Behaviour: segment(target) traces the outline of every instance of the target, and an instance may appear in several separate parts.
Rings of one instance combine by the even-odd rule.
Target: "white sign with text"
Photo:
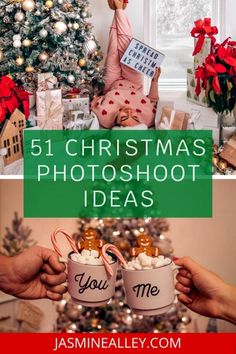
[[[133,38],[130,43],[128,47],[121,60],[121,63],[151,78],[154,76],[156,68],[161,67],[162,64],[165,58],[165,55],[151,47],[138,40]]]

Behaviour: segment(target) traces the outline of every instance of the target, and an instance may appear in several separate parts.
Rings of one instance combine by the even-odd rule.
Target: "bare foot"
[[[113,10],[117,9],[116,8],[114,2],[114,0],[108,0],[109,7]]]
[[[125,10],[127,8],[128,4],[128,0],[123,0],[123,9]]]
[[[124,6],[123,1],[124,0],[114,0],[113,3],[114,1],[115,9],[123,9],[123,4]]]
[[[125,10],[127,8],[128,4],[128,0],[108,0],[109,7],[113,10],[119,9],[123,9]]]

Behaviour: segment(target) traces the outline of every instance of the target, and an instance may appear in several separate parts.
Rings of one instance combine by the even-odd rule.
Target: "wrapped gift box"
[[[189,120],[190,116],[188,113],[180,111],[175,110],[170,107],[164,107],[162,113],[162,115],[158,129],[163,130],[187,130]]]
[[[187,69],[187,100],[196,104],[204,107],[208,107],[208,101],[206,96],[206,92],[203,88],[199,96],[197,96],[195,90],[196,90],[197,82],[196,78],[195,77],[195,73],[193,69]]]
[[[37,84],[38,86],[37,91],[43,91],[55,89],[57,85],[57,78],[53,75],[54,74],[50,72],[48,73],[39,73],[37,76]]]
[[[79,111],[84,113],[85,114],[91,113],[90,112],[90,106],[89,97],[84,97],[86,98],[77,98],[67,99],[63,99],[62,102],[64,109],[64,119],[68,119],[69,115],[70,112],[74,112]]]
[[[195,71],[199,66],[202,66],[209,54],[211,54],[212,47],[212,43],[211,38],[205,38],[201,51],[194,56],[194,67]],[[198,40],[196,37],[194,40],[194,45],[196,48],[196,45]]]
[[[62,93],[60,89],[54,89],[56,90],[37,91],[36,94],[37,110],[37,114],[36,118],[37,124],[41,130],[63,130],[63,112],[62,97]]]
[[[226,145],[224,149],[220,155],[221,158],[225,160],[234,167],[236,168],[236,135],[234,135],[229,141]]]

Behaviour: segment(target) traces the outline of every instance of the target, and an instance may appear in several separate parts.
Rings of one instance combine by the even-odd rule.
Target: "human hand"
[[[11,295],[24,299],[33,299],[48,298],[55,301],[61,300],[62,296],[67,290],[62,284],[66,281],[65,265],[59,262],[59,258],[55,252],[49,249],[37,246],[35,246],[14,257],[4,257],[0,259],[1,268],[0,281],[0,286],[1,290]]]
[[[156,68],[155,74],[152,80],[153,82],[157,82],[159,79],[161,75],[161,68]]]
[[[220,277],[197,264],[190,258],[186,257],[175,261],[175,265],[182,267],[179,271],[177,278],[178,283],[176,285],[176,289],[182,293],[178,296],[180,301],[184,304],[191,310],[203,316],[226,319],[232,322],[236,319],[236,311],[234,318],[227,314],[236,310],[236,304],[235,289],[224,282]]]

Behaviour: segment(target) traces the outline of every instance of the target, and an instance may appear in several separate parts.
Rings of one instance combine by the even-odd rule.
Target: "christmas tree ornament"
[[[45,2],[45,6],[47,9],[51,9],[53,6],[53,1],[52,0],[48,0]]]
[[[58,4],[63,4],[63,0],[58,0]]]
[[[25,17],[24,13],[21,11],[17,11],[14,17],[14,18],[17,22],[21,22],[24,21]]]
[[[0,50],[0,62],[3,60],[4,56],[4,54],[2,50]]]
[[[72,28],[72,26],[73,26],[71,22],[69,22],[67,26],[69,27],[67,28]]]
[[[46,38],[48,34],[48,31],[47,30],[43,28],[43,30],[42,28],[39,32],[39,36],[42,38]]]
[[[75,30],[79,29],[79,24],[75,22],[74,24],[73,22],[73,29]]]
[[[69,75],[68,75],[67,79],[68,83],[73,84],[75,81],[75,76],[71,74]]]
[[[35,6],[35,2],[32,0],[24,0],[22,4],[22,8],[26,11],[32,12],[34,10]]]
[[[27,38],[23,40],[22,45],[25,47],[30,47],[31,43],[32,44],[31,40],[30,40]]]
[[[40,53],[38,57],[40,62],[43,62],[48,60],[49,59],[49,55],[44,51],[41,53]]]
[[[85,42],[84,47],[86,55],[89,55],[93,53],[97,50],[97,45],[95,41],[93,40],[95,39],[89,39]]]
[[[67,30],[67,26],[64,22],[60,21],[57,21],[54,25],[54,29],[57,34],[61,34],[66,32]]]
[[[30,73],[34,72],[34,67],[30,65],[26,67],[25,70],[27,73]]]
[[[216,166],[218,165],[219,160],[219,156],[215,155],[214,154],[212,161],[213,165]]]
[[[7,24],[11,22],[9,16],[4,16],[3,18],[3,22]]]
[[[228,167],[228,163],[226,161],[222,160],[221,159],[218,163],[218,166],[220,170],[224,172]]]
[[[13,43],[13,47],[16,48],[20,48],[22,44],[21,41],[22,40],[16,39],[18,40],[14,40]]]
[[[88,13],[84,11],[81,12],[81,17],[84,18],[84,19],[88,17]]]
[[[40,16],[41,14],[41,13],[38,9],[35,13],[36,16]]]
[[[18,66],[22,66],[24,63],[24,58],[22,57],[18,57],[16,60],[16,65]]]
[[[83,58],[79,60],[79,66],[81,67],[85,67],[87,64],[87,62],[85,58]]]

